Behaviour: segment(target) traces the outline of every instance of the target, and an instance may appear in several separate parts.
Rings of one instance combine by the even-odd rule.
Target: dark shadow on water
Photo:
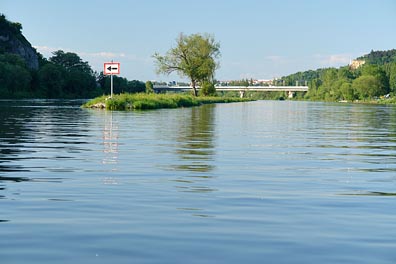
[[[40,161],[44,161],[50,157],[36,155],[42,151],[54,150],[54,153],[60,153],[53,159],[69,159],[72,153],[84,151],[81,146],[85,144],[86,132],[87,113],[80,108],[82,100],[0,100],[0,172],[5,173],[26,172],[42,169],[42,167],[30,167],[26,164],[40,164]],[[0,177],[0,181],[9,181],[20,182],[30,180],[24,177],[7,177],[7,173],[5,177]]]
[[[206,218],[213,218],[216,216],[206,214],[202,212],[205,211],[201,208],[176,208],[177,210],[186,212],[190,212],[192,213],[191,215],[195,217]],[[201,212],[203,213],[199,213],[200,212]]]
[[[372,191],[374,192],[365,192],[349,193],[341,194],[339,195],[352,196],[396,196],[396,193],[382,192],[378,192]]]
[[[37,178],[31,178],[30,180],[34,182],[38,182],[55,183],[62,183],[64,179],[64,178],[53,177],[43,178],[39,178],[35,177]]]
[[[31,170],[24,169],[22,166],[18,165],[0,165],[0,171],[4,173],[9,172],[28,172]],[[0,161],[0,162],[4,162],[5,161]]]
[[[59,202],[74,202],[74,200],[68,199],[54,198],[49,198],[48,201]]]
[[[217,191],[217,189],[215,189],[207,187],[201,186],[191,186],[193,187],[185,188],[187,189],[180,191],[182,192],[199,193],[208,193]]]
[[[13,182],[23,182],[30,181],[30,179],[25,177],[8,177],[0,176],[0,182],[10,181]]]
[[[199,172],[207,172],[212,170],[216,167],[214,166],[205,164],[199,163],[201,164],[187,164],[171,166],[175,169],[181,171]]]

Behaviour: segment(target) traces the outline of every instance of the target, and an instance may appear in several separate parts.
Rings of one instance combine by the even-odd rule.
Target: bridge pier
[[[290,91],[288,91],[287,94],[288,98],[291,99],[294,97],[295,93],[296,92]]]
[[[240,97],[241,98],[243,98],[245,94],[245,91],[241,90],[239,91]]]

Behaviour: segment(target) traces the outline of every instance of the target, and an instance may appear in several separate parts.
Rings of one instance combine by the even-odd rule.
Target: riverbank
[[[373,104],[390,105],[395,105],[396,103],[396,97],[391,97],[389,98],[383,98],[373,99],[359,100],[349,101],[345,100],[337,101],[340,103],[348,103],[365,104]],[[318,100],[314,100],[312,101],[316,101]]]
[[[387,104],[392,105],[396,104],[396,97],[391,97],[389,98],[383,98],[368,100],[357,101],[357,103],[361,103],[378,104]]]
[[[111,110],[144,110],[153,109],[170,108],[187,107],[198,106],[203,104],[224,103],[253,101],[253,99],[233,97],[195,97],[190,95],[170,94],[155,94],[137,93],[135,94],[121,94],[115,95],[111,98],[104,96],[92,99],[83,105],[84,108],[97,108]]]

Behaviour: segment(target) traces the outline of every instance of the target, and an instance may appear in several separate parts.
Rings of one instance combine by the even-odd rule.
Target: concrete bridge
[[[287,93],[289,98],[293,97],[295,92],[308,92],[308,86],[246,86],[216,86],[216,91],[239,91],[241,97],[243,97],[246,92],[251,91],[270,92],[279,91],[283,91]],[[176,92],[189,91],[193,88],[189,86],[176,86],[158,85],[154,85],[153,90],[158,93],[163,92],[167,92],[171,91]],[[199,87],[196,88],[199,90]]]

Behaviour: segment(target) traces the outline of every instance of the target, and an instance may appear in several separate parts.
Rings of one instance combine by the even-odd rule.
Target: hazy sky
[[[156,74],[152,55],[156,52],[163,54],[175,44],[175,40],[180,33],[212,33],[221,46],[221,66],[216,75],[217,80],[225,80],[247,78],[270,79],[300,71],[348,64],[350,59],[368,53],[372,50],[386,50],[396,48],[396,0],[237,0],[113,0],[0,0],[0,13],[4,13],[9,20],[22,23],[24,35],[38,51],[48,58],[54,50],[60,49],[77,53],[83,60],[88,61],[94,70],[101,71],[105,62],[113,60],[121,63],[121,76],[144,81],[149,80],[183,80],[177,74],[166,76]]]

